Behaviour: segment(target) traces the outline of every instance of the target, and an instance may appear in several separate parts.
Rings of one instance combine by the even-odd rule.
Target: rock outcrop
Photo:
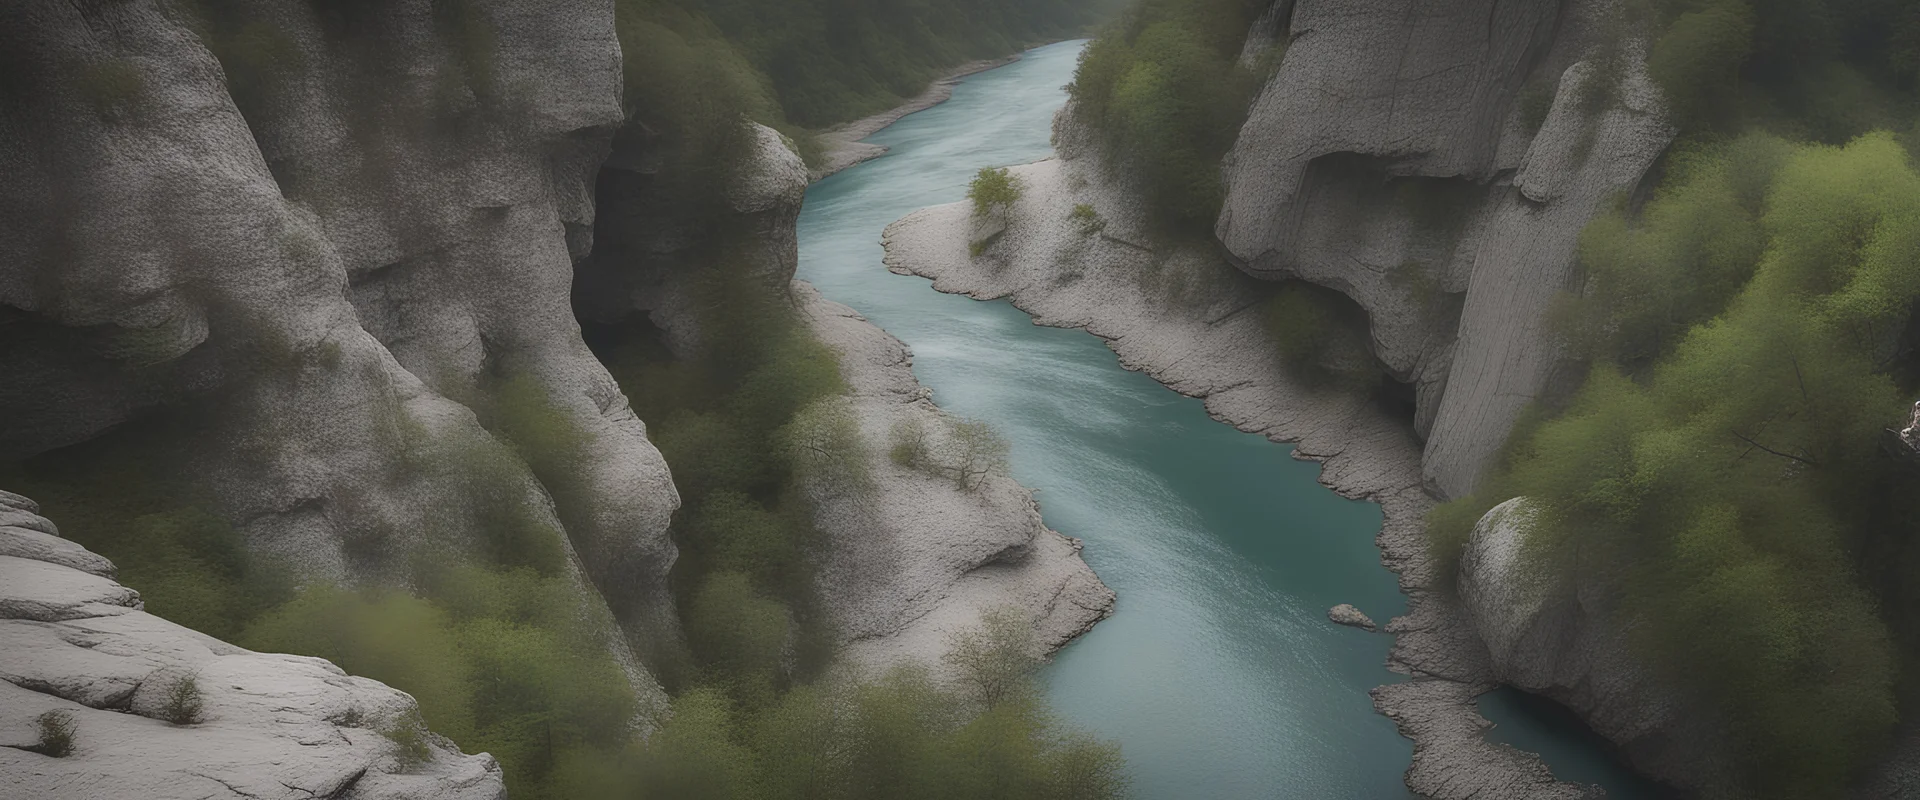
[[[586,437],[566,479],[591,499],[561,513],[582,565],[639,640],[673,628],[665,577],[677,554],[665,531],[678,500],[666,466],[615,384],[582,342],[569,304],[574,262],[592,247],[593,175],[621,118],[620,59],[610,0],[347,3],[75,3],[27,0],[0,9],[0,210],[0,373],[0,463],[99,438],[157,409],[214,420],[174,471],[240,529],[254,553],[292,564],[303,577],[352,582],[387,578],[424,530],[474,530],[473,476],[448,454],[494,443],[484,428],[502,384],[529,385]],[[514,492],[535,517],[557,519],[539,486],[517,465]],[[347,542],[368,529],[393,535],[386,556],[352,557]]]
[[[1209,414],[1243,430],[1295,445],[1297,456],[1324,462],[1319,481],[1347,497],[1380,503],[1384,520],[1376,541],[1409,598],[1409,613],[1386,624],[1395,639],[1388,666],[1412,679],[1374,689],[1375,705],[1416,743],[1406,785],[1423,796],[1445,800],[1576,800],[1593,796],[1594,789],[1555,780],[1538,757],[1483,738],[1488,723],[1473,707],[1472,699],[1497,685],[1485,650],[1458,604],[1438,590],[1443,576],[1427,552],[1422,519],[1434,502],[1422,486],[1420,445],[1411,427],[1359,393],[1302,381],[1282,364],[1274,337],[1257,311],[1261,287],[1207,249],[1154,247],[1144,208],[1134,193],[1115,187],[1064,113],[1055,123],[1062,158],[1012,168],[1028,187],[1009,213],[1005,229],[974,259],[970,246],[984,234],[965,203],[916,211],[886,229],[887,263],[892,271],[931,278],[936,289],[984,299],[1006,298],[1044,325],[1084,329],[1106,340],[1124,366],[1145,372],[1178,393],[1203,399]],[[1092,205],[1106,226],[1093,233],[1071,216],[1076,204]]]
[[[446,740],[417,730],[419,749],[409,754],[385,732],[417,723],[417,707],[412,697],[371,680],[347,675],[323,659],[249,652],[145,613],[137,593],[113,581],[113,564],[62,538],[28,499],[0,491],[0,776],[0,798],[204,798],[260,799],[503,800],[506,794],[499,765],[488,755],[464,755]],[[48,713],[71,724],[70,753],[46,754],[39,720]],[[171,694],[187,680],[198,690],[198,709],[187,719],[190,704],[170,705]]]
[[[1223,170],[1228,192],[1215,232],[1238,265],[1258,278],[1298,278],[1341,291],[1369,313],[1375,355],[1392,376],[1416,390],[1415,428],[1426,440],[1423,471],[1430,485],[1449,498],[1469,493],[1525,403],[1549,392],[1559,359],[1545,320],[1550,300],[1573,281],[1579,231],[1607,201],[1634,188],[1673,138],[1637,44],[1608,29],[1615,4],[1581,0],[1529,3],[1471,0],[1441,2],[1301,0],[1274,5],[1287,19],[1289,50],[1253,107]],[[1249,37],[1249,49],[1272,37],[1258,28]]]
[[[888,453],[895,426],[914,425],[936,437],[953,423],[913,376],[911,355],[906,346],[847,307],[822,298],[809,284],[796,283],[794,293],[803,317],[818,338],[841,353],[841,373],[851,390],[848,411],[860,430],[868,487],[846,487],[815,479],[809,485],[817,526],[830,537],[818,578],[819,593],[841,636],[842,651],[852,667],[876,673],[890,666],[916,662],[939,670],[953,634],[978,626],[983,613],[1008,607],[1030,618],[1042,656],[1056,650],[1110,614],[1116,597],[1080,557],[1081,544],[1045,526],[1031,491],[1005,475],[989,474],[972,488],[960,489],[952,477],[896,463]]]
[[[1343,603],[1330,608],[1328,614],[1329,620],[1337,624],[1373,631],[1377,627],[1375,622],[1363,612],[1350,604]]]
[[[1618,746],[1638,769],[1671,785],[1696,790],[1735,785],[1726,754],[1727,733],[1709,710],[1691,702],[1635,660],[1624,615],[1618,612],[1618,589],[1605,583],[1598,570],[1585,570],[1553,559],[1578,558],[1578,552],[1549,554],[1529,546],[1527,534],[1539,515],[1526,498],[1513,498],[1489,511],[1476,525],[1461,560],[1458,588],[1462,603],[1488,653],[1493,671],[1500,682],[1549,698],[1575,712],[1596,731]]]

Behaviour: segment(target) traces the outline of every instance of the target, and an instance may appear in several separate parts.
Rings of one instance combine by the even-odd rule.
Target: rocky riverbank
[[[793,292],[802,315],[818,338],[841,353],[841,374],[850,388],[848,412],[858,427],[862,448],[859,455],[870,484],[858,489],[811,482],[817,524],[830,538],[819,579],[820,594],[839,626],[843,657],[855,668],[871,672],[914,661],[939,671],[952,634],[979,624],[983,612],[1010,607],[1031,618],[1040,655],[1052,653],[1111,613],[1115,597],[1080,557],[1081,543],[1045,527],[1031,491],[1003,474],[989,474],[968,489],[943,472],[898,463],[890,454],[895,429],[918,428],[937,441],[953,424],[953,418],[937,407],[912,373],[912,354],[905,345],[846,306],[827,300],[809,285],[796,280]]]
[[[932,278],[936,289],[983,299],[1007,298],[1043,325],[1084,329],[1106,340],[1127,368],[1143,371],[1177,392],[1203,400],[1212,417],[1295,446],[1298,457],[1322,461],[1321,482],[1344,496],[1380,503],[1385,521],[1376,541],[1408,597],[1410,612],[1385,626],[1396,638],[1388,666],[1412,679],[1374,690],[1375,705],[1417,744],[1406,784],[1421,795],[1442,798],[1590,798],[1599,790],[1556,781],[1537,756],[1482,738],[1488,722],[1475,711],[1471,699],[1495,685],[1485,651],[1455,600],[1438,591],[1439,575],[1427,553],[1421,520],[1433,502],[1422,486],[1421,447],[1409,421],[1389,414],[1363,394],[1302,383],[1282,367],[1277,346],[1257,310],[1258,287],[1211,252],[1156,247],[1147,235],[1144,213],[1125,192],[1106,185],[1091,156],[1077,154],[1069,138],[1062,150],[1072,157],[1013,168],[1028,187],[1001,227],[976,221],[964,203],[924,209],[888,227],[885,239],[890,270]],[[1073,214],[1082,203],[1096,215]]]
[[[980,60],[967,63],[931,83],[921,94],[895,108],[831,128],[818,135],[824,151],[822,163],[810,170],[810,180],[817,181],[848,168],[883,155],[888,151],[887,146],[861,141],[909,115],[943,103],[950,99],[955,88],[965,77],[1018,61],[1022,56],[1017,54],[1000,58]]]

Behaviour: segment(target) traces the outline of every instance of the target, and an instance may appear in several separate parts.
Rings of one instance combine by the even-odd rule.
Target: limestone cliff
[[[411,753],[398,742],[403,727],[417,723],[414,699],[375,681],[353,677],[321,659],[249,652],[145,613],[138,593],[113,582],[113,564],[65,539],[27,498],[0,491],[0,666],[0,797],[11,798],[341,798],[396,800],[499,800],[506,795],[499,766],[487,755],[464,756],[449,741],[415,730],[419,745]],[[39,722],[45,714],[69,724],[69,753],[51,753]],[[197,706],[168,702],[185,680],[198,690]]]
[[[1553,295],[1572,286],[1578,233],[1604,203],[1634,188],[1673,138],[1657,93],[1645,75],[1640,43],[1616,28],[1613,3],[1576,0],[1549,2],[1363,0],[1358,2],[1301,1],[1275,4],[1275,15],[1290,12],[1285,59],[1254,105],[1223,170],[1228,193],[1215,231],[1236,263],[1258,278],[1299,278],[1343,292],[1369,313],[1374,353],[1392,376],[1416,389],[1415,428],[1426,440],[1423,468],[1428,483],[1448,498],[1469,493],[1522,407],[1550,390],[1559,360],[1545,317]],[[1270,34],[1255,30],[1248,48]]]
[[[571,468],[588,501],[561,511],[581,565],[637,637],[672,631],[664,578],[676,555],[665,529],[678,500],[663,462],[615,384],[582,343],[569,303],[574,261],[592,247],[592,177],[621,118],[620,59],[609,0],[333,3],[280,0],[238,4],[33,0],[0,7],[0,213],[0,374],[0,463],[99,438],[159,409],[207,420],[174,472],[243,532],[251,551],[292,564],[303,578],[383,580],[425,532],[477,529],[474,477],[453,455],[495,441],[481,425],[505,382],[528,383],[587,437]],[[517,465],[503,490],[550,523],[556,518],[540,487]],[[370,558],[348,546],[371,530],[385,543]]]

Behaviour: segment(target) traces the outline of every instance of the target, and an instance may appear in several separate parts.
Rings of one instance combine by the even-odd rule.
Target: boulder
[[[1559,702],[1614,744],[1637,770],[1673,786],[1696,790],[1738,785],[1728,759],[1728,732],[1711,712],[1635,658],[1630,620],[1619,610],[1620,592],[1593,567],[1581,568],[1578,542],[1562,547],[1533,546],[1527,533],[1544,518],[1540,510],[1525,497],[1511,499],[1490,510],[1476,525],[1460,563],[1459,596],[1490,657],[1495,677],[1504,684]]]

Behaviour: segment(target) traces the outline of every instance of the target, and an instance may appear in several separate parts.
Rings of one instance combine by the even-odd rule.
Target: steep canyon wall
[[[1236,263],[1255,277],[1302,279],[1346,293],[1369,314],[1374,353],[1392,376],[1416,389],[1415,429],[1426,439],[1424,469],[1429,485],[1448,498],[1469,493],[1523,407],[1550,390],[1561,364],[1545,319],[1553,295],[1573,286],[1579,232],[1605,204],[1634,189],[1674,137],[1646,73],[1641,45],[1611,29],[1612,3],[1466,0],[1436,4],[1386,0],[1346,3],[1302,1],[1273,6],[1286,20],[1286,57],[1257,99],[1224,168],[1227,194],[1215,233]],[[1256,29],[1247,47],[1259,48],[1270,34]]]

